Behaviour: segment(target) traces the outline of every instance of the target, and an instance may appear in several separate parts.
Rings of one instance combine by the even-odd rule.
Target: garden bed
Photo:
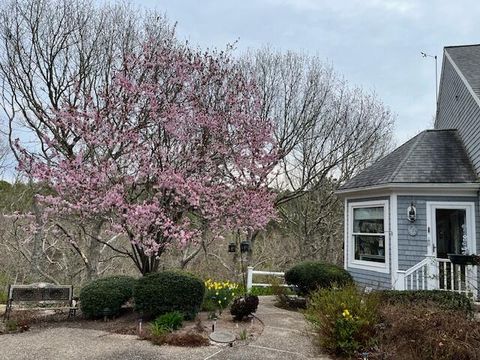
[[[396,359],[400,360],[429,359],[449,359],[464,360],[480,358],[480,322],[468,318],[462,311],[441,309],[437,306],[422,304],[416,305],[396,304],[382,307],[380,311],[382,320],[381,327],[378,332],[378,346],[368,359]]]
[[[480,359],[480,322],[475,320],[472,303],[468,298],[460,294],[436,291],[385,291],[366,294],[355,287],[322,289],[312,294],[306,312],[306,317],[314,327],[318,344],[331,354],[345,358],[361,358],[368,355],[368,359],[422,360],[426,359],[447,360],[473,360]]]
[[[103,319],[95,320],[88,320],[81,316],[81,313],[74,318],[68,319],[68,312],[56,311],[49,310],[43,311],[19,311],[13,312],[11,320],[16,323],[18,331],[33,329],[38,329],[56,327],[65,327],[86,329],[104,331],[112,333],[130,335],[142,335],[139,337],[149,339],[149,322],[142,322],[142,333],[139,332],[139,315],[132,310],[131,306],[122,308],[120,316],[104,321]],[[231,315],[228,311],[224,311],[220,317],[216,320],[209,319],[210,312],[199,312],[195,320],[189,321],[184,321],[182,328],[173,333],[180,337],[187,333],[190,334],[194,333],[208,339],[208,334],[212,333],[212,325],[215,325],[216,330],[228,331],[234,334],[237,341],[248,342],[257,338],[263,332],[263,324],[256,317],[251,317],[244,321],[234,322]],[[189,344],[182,344],[181,341],[175,345],[183,346],[189,346]],[[4,332],[0,330],[0,334]]]

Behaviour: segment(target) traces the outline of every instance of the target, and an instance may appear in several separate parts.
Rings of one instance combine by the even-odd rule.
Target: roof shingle
[[[449,54],[451,58],[472,88],[476,95],[480,97],[480,45],[466,45],[462,46],[457,46],[445,47],[445,51]]]
[[[411,139],[386,156],[376,162],[343,185],[340,190],[352,189],[392,183],[471,183],[477,181],[477,177],[460,138],[456,130],[426,130]]]

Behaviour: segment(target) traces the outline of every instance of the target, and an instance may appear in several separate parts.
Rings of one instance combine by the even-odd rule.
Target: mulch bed
[[[36,329],[56,327],[63,327],[87,329],[110,332],[111,333],[129,335],[137,335],[143,339],[149,339],[149,326],[148,322],[142,322],[142,330],[140,334],[139,315],[131,308],[123,308],[121,314],[114,318],[110,319],[86,320],[79,312],[75,318],[68,318],[68,312],[50,310],[40,311],[14,311],[10,319],[17,322],[19,331],[26,331],[30,329]],[[250,341],[258,337],[263,330],[263,325],[258,319],[251,317],[244,321],[238,322],[234,322],[230,314],[227,310],[216,320],[210,320],[208,312],[200,312],[194,321],[185,321],[183,328],[174,333],[176,337],[169,340],[175,345],[182,346],[189,346],[186,334],[198,334],[207,339],[213,325],[216,330],[229,331],[235,334],[238,341]]]

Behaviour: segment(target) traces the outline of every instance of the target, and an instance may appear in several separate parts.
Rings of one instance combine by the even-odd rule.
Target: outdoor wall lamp
[[[413,205],[413,201],[410,206],[407,209],[407,217],[410,222],[415,222],[416,220],[416,208],[414,204]]]

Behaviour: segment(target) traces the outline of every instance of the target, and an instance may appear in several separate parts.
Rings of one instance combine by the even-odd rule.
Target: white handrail
[[[421,268],[428,264],[430,260],[429,258],[426,258],[424,259],[415,265],[405,271],[405,276],[409,276],[410,275]]]
[[[406,270],[397,270],[397,279],[395,285],[395,290],[407,290],[415,288],[417,290],[421,289],[424,290],[429,288],[428,279],[428,275],[429,271],[428,267],[430,263],[431,257],[427,257],[421,261],[410,268]],[[415,286],[413,285],[415,282]]]

